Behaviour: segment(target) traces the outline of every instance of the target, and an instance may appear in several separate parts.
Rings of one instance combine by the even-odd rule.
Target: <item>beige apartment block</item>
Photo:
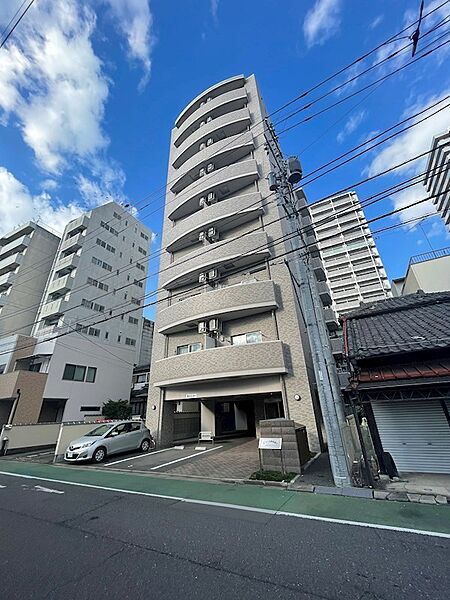
[[[146,422],[163,446],[180,438],[180,408],[189,401],[191,429],[183,433],[194,438],[200,430],[211,431],[215,436],[258,435],[259,420],[285,417],[307,427],[310,449],[318,451],[321,438],[321,420],[304,323],[298,309],[290,276],[283,256],[289,248],[283,237],[290,231],[285,215],[268,186],[267,175],[278,167],[266,149],[272,133],[260,123],[267,115],[255,78],[240,75],[213,85],[190,102],[177,118],[172,130],[159,283],[158,311],[156,317]],[[197,403],[198,421],[193,418],[192,403]]]

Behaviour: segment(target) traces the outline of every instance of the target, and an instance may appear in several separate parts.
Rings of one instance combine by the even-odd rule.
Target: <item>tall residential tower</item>
[[[320,253],[331,293],[332,306],[337,314],[341,315],[357,307],[363,302],[371,302],[392,297],[390,284],[358,198],[355,192],[346,192],[308,205],[312,221],[319,244]]]
[[[287,249],[284,238],[288,231],[285,215],[269,189],[267,175],[278,168],[268,150],[270,131],[263,123],[266,113],[254,76],[246,77],[241,75],[223,81],[206,90],[189,103],[175,121],[171,140],[159,286],[161,290],[155,326],[147,422],[163,444],[171,442],[176,436],[174,416],[181,401],[199,402],[200,419],[196,429],[212,431],[216,436],[239,434],[255,435],[260,419],[286,416],[306,426],[311,450],[319,450],[320,415],[302,318],[298,311],[289,273],[282,259]]]
[[[449,130],[433,138],[431,150],[427,166],[427,171],[424,180],[424,184],[436,209],[444,221],[450,231],[450,128]]]

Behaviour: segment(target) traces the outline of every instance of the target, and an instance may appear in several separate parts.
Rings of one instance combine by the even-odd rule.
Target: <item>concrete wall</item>
[[[443,257],[434,259],[410,265],[405,280],[403,290],[403,295],[416,293],[419,289],[427,293],[431,292],[450,291],[450,256]]]
[[[4,440],[7,440],[6,453],[17,451],[21,449],[45,447],[56,445],[58,438],[60,427],[59,423],[50,424],[11,425],[4,426],[0,435],[0,447],[2,447]]]
[[[20,398],[16,406],[13,423],[37,423],[42,405],[42,400],[47,378],[47,374],[27,371],[15,371],[0,376],[0,399],[10,399],[14,402],[18,396],[18,391],[20,388]]]

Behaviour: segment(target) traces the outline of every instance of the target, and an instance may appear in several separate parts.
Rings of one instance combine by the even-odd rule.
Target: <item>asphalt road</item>
[[[238,599],[393,599],[447,599],[450,586],[450,540],[394,531],[372,529],[234,509],[191,504],[175,501],[0,475],[0,538],[1,542],[0,581],[1,596],[9,600],[60,599],[95,600],[134,599]]]

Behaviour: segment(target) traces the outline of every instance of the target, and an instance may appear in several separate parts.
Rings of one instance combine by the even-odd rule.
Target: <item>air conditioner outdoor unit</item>
[[[207,273],[207,277],[208,281],[213,281],[218,279],[219,277],[219,273],[217,269],[212,269]]]
[[[206,146],[209,146],[213,144],[214,143],[214,139],[211,137],[212,138],[208,138],[206,142]]]
[[[207,281],[207,273],[203,272],[199,274],[199,279],[198,277],[199,283],[206,283]]]
[[[208,163],[207,167],[206,168],[207,173],[210,173],[214,171],[215,170],[215,166],[214,163]]]
[[[207,231],[207,236],[208,240],[212,242],[218,240],[219,236],[217,229],[213,227],[209,227]]]
[[[204,321],[200,321],[198,324],[198,333],[200,334],[204,334],[208,333],[208,327],[206,322]]]
[[[206,148],[206,144],[203,142],[199,145],[199,149],[200,151],[205,149]]]
[[[205,232],[200,232],[198,238],[199,242],[203,243],[205,242],[207,238]]]
[[[207,198],[205,197],[201,197],[199,200],[199,207],[202,208],[206,208],[204,207],[209,206],[209,202]]]
[[[210,332],[220,332],[221,328],[221,323],[219,319],[211,319],[208,324],[208,328]]]
[[[210,204],[216,203],[217,201],[217,197],[215,193],[216,192],[209,192],[207,196],[207,199]]]

